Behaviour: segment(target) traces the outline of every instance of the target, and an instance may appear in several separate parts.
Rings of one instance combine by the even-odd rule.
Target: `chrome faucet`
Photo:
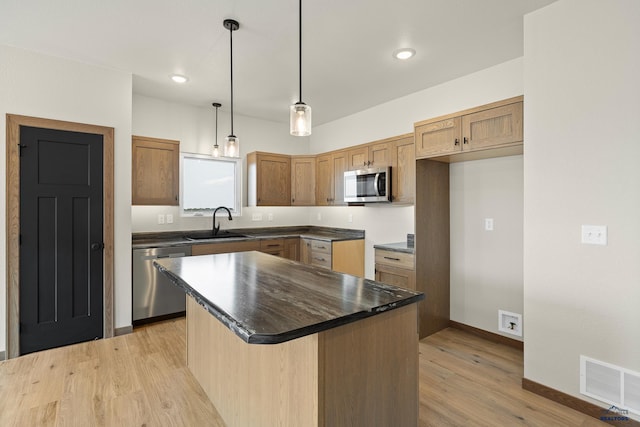
[[[216,215],[217,211],[221,209],[226,210],[228,214],[228,218],[230,221],[233,220],[232,215],[230,211],[227,207],[221,206],[215,209],[213,213],[213,227],[212,231],[214,236],[218,233],[220,228],[220,224],[218,223],[217,227],[216,224]]]

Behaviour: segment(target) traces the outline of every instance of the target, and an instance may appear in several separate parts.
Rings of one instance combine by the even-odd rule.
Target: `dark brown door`
[[[103,333],[103,136],[99,135],[21,126],[20,131],[20,354],[101,338]]]

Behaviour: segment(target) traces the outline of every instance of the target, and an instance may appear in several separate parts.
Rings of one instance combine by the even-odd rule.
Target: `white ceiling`
[[[117,69],[132,73],[134,93],[205,107],[220,101],[223,111],[229,108],[229,32],[221,24],[226,17],[238,20],[241,28],[233,33],[234,53],[234,113],[287,123],[289,104],[298,100],[298,0],[0,0],[0,43]],[[548,0],[306,0],[303,4],[303,101],[312,106],[315,126],[523,55],[523,15],[553,2]],[[392,58],[392,52],[399,47],[413,47],[418,55],[405,62]],[[186,84],[178,86],[167,78],[172,73],[186,74],[191,80]]]

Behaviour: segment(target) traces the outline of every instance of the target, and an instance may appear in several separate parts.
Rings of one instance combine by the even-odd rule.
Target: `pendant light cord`
[[[215,147],[218,147],[218,142],[217,138],[218,130],[218,108],[216,105],[215,110],[216,108],[216,113],[215,118],[216,116],[215,125]]]
[[[233,114],[233,42],[232,40],[233,26],[230,26],[230,71],[231,93],[231,98],[230,102],[231,114],[231,135],[234,135]]]
[[[302,103],[302,0],[299,0],[299,102]]]

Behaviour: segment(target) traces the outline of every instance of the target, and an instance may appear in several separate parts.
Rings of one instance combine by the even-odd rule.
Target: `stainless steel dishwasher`
[[[176,316],[185,313],[185,292],[173,284],[153,266],[153,260],[161,258],[169,258],[191,256],[191,246],[170,247],[137,249],[132,250],[132,274],[133,278],[132,291],[132,319],[134,325],[144,323],[151,320]]]

